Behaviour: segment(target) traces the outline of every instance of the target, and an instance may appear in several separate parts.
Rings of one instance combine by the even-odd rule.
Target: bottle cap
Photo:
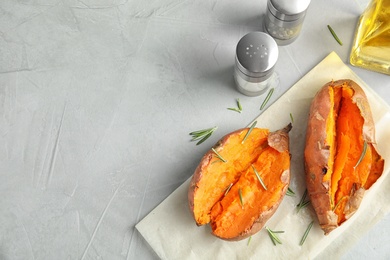
[[[268,8],[271,14],[277,18],[277,19],[285,21],[294,21],[304,17],[307,9],[310,3],[310,0],[269,0],[268,3]]]
[[[259,82],[263,81],[267,79],[272,75],[274,67],[277,61],[279,52],[278,50],[278,46],[274,39],[269,35],[265,33],[261,32],[252,32],[247,34],[241,38],[237,45],[236,52],[236,66],[241,77],[245,79],[250,82]]]

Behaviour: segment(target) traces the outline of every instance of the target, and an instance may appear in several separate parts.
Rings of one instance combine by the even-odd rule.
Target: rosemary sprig
[[[302,246],[304,243],[313,225],[314,221],[312,221],[308,226],[300,242],[300,246]]]
[[[254,121],[252,125],[250,127],[243,140],[242,141],[242,145],[248,137],[249,135],[252,131],[256,125],[257,123],[257,121]]]
[[[290,113],[291,124],[292,123],[294,123],[294,119],[292,113]]]
[[[309,200],[306,200],[307,194],[307,189],[306,189],[300,201],[297,205],[297,212],[298,212],[302,209],[306,207],[310,202]]]
[[[226,189],[225,190],[224,196],[226,196],[230,190],[233,185],[233,183],[230,183]]]
[[[242,107],[239,99],[236,100],[237,104],[237,108],[227,108],[230,110],[235,111],[239,113],[243,112],[242,111]]]
[[[343,44],[341,40],[340,40],[335,32],[330,25],[327,25],[328,28],[335,40],[342,46]]]
[[[254,166],[253,164],[252,167],[257,178],[264,189],[267,190],[267,188],[261,177],[258,172]]]
[[[366,153],[367,149],[367,141],[364,141],[363,148],[363,150],[361,154],[359,159],[354,167],[354,171],[359,164],[360,164],[364,157]]]
[[[228,161],[226,160],[213,148],[212,149],[212,150],[218,159],[221,160],[221,161],[226,163]]]
[[[214,131],[217,130],[218,127],[216,125],[215,127],[201,130],[190,132],[192,133],[189,133],[192,137],[191,141],[195,141],[199,140],[196,145],[198,145],[202,143],[211,136]]]
[[[289,186],[288,189],[286,193],[287,196],[295,197],[295,193]]]
[[[268,227],[266,227],[266,229],[271,240],[274,245],[276,246],[277,242],[278,244],[282,244],[281,240],[280,240],[276,234],[279,233],[284,233],[284,231],[274,231],[272,230]]]
[[[260,108],[261,111],[266,105],[270,99],[274,91],[274,88],[271,88],[268,93]]]
[[[242,191],[240,187],[238,190],[238,191],[240,202],[243,209],[244,207],[243,202]]]

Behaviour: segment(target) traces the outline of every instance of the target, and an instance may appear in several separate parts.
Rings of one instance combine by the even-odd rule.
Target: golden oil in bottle
[[[372,0],[359,19],[356,30],[350,58],[350,62],[352,65],[379,72],[390,75],[390,0]]]

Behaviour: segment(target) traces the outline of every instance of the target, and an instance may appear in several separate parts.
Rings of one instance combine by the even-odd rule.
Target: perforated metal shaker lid
[[[258,81],[264,80],[271,76],[274,66],[277,61],[279,52],[277,44],[273,38],[267,34],[262,32],[252,32],[247,34],[241,38],[237,45],[236,52],[236,65],[242,77],[258,78]]]
[[[297,20],[305,16],[306,11],[311,1],[312,0],[269,0],[267,5],[270,12],[277,18],[284,21],[292,21]]]

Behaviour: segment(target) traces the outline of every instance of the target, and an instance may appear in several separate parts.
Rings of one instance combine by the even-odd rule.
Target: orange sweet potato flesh
[[[307,188],[321,227],[326,235],[339,226],[353,215],[359,207],[365,191],[371,187],[382,174],[384,165],[384,160],[378,153],[375,146],[375,127],[367,97],[361,87],[353,81],[348,79],[329,82],[322,87],[312,101],[307,126],[305,152],[304,151]]]
[[[193,175],[188,192],[188,199],[190,208],[197,225],[211,224],[212,234],[222,239],[229,240],[238,240],[243,239],[259,231],[274,213],[286,193],[290,179],[290,161],[288,132],[292,129],[290,124],[285,128],[272,133],[267,129],[254,128],[243,143],[244,138],[248,132],[248,128],[238,130],[223,137],[213,148],[226,162],[221,161],[211,149],[203,157]],[[256,175],[255,169],[264,184],[265,189]]]

